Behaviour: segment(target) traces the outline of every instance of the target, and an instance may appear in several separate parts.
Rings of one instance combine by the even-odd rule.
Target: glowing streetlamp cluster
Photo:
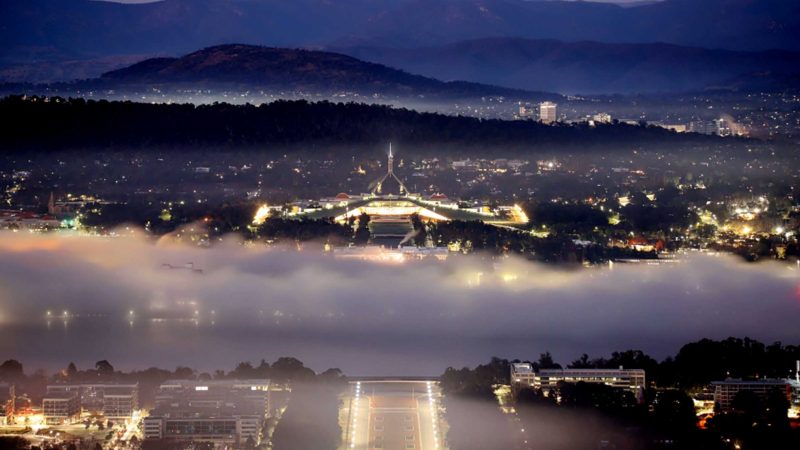
[[[432,389],[432,385],[431,381],[427,381],[427,393],[431,415],[432,426],[433,434],[434,448],[439,450],[440,446],[439,443],[438,416],[436,404],[433,394]]]
[[[270,210],[268,204],[262,204],[257,210],[251,223],[256,226],[262,225],[270,216]]]
[[[361,390],[361,382],[357,382],[355,390],[355,397],[353,401],[352,414],[352,424],[350,446],[351,449],[355,449],[356,443],[356,429],[358,414],[358,409],[360,400]]]

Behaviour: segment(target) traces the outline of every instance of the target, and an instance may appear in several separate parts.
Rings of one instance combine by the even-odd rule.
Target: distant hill
[[[760,74],[756,79],[768,74],[773,78],[781,78],[800,73],[800,53],[780,50],[753,52],[714,50],[665,44],[610,44],[586,41],[574,42],[512,38],[488,38],[477,40],[462,41],[442,46],[411,49],[395,48],[361,47],[342,48],[338,50],[356,57],[444,80],[458,79],[522,89],[535,89],[553,92],[595,94],[688,91],[710,88],[733,88],[742,89],[762,87],[762,83],[756,83],[751,86],[742,81]],[[773,89],[781,84],[772,84]]]
[[[145,54],[171,56],[208,46],[232,42],[289,47],[364,45],[414,47],[441,45],[458,40],[477,39],[494,36],[572,41],[587,40],[622,43],[663,42],[689,46],[743,50],[800,49],[800,2],[793,0],[672,0],[623,8],[618,5],[578,1],[468,0],[169,0],[144,4],[125,4],[85,0],[3,0],[0,4],[0,63],[6,65],[67,59],[91,59],[114,55]]]
[[[120,56],[110,56],[91,59],[86,59],[51,61],[44,61],[0,67],[0,81],[11,83],[43,83],[62,82],[83,79],[95,78],[108,71],[118,69],[149,58],[151,55],[122,55]]]
[[[394,69],[380,64],[365,62],[349,56],[330,52],[277,48],[235,44],[230,44],[206,48],[178,58],[154,58],[139,62],[128,67],[103,74],[100,79],[86,82],[106,88],[121,89],[145,86],[172,87],[176,88],[187,86],[196,89],[218,87],[234,87],[250,89],[287,90],[328,94],[340,91],[355,92],[365,95],[377,94],[390,96],[447,98],[493,96],[504,96],[524,98],[556,98],[551,94],[543,94],[465,82],[444,82]]]

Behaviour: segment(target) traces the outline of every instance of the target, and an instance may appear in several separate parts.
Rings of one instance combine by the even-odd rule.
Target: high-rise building
[[[716,134],[723,137],[732,136],[733,132],[731,124],[729,120],[725,118],[720,118],[714,121],[716,125]]]
[[[550,124],[557,121],[557,104],[547,101],[539,104],[539,118],[542,123]]]

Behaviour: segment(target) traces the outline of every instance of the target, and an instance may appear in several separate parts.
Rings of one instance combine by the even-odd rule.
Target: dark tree
[[[560,369],[561,365],[555,362],[550,352],[548,350],[547,352],[540,354],[537,364],[539,369]]]
[[[301,381],[310,379],[315,376],[314,372],[310,369],[305,367],[303,363],[295,358],[289,357],[281,357],[272,364],[271,369],[271,374],[274,379],[288,381]]]
[[[30,442],[26,439],[22,437],[18,436],[0,436],[0,449],[15,450],[26,450],[30,448]]]
[[[112,365],[106,360],[100,360],[95,365],[95,369],[98,375],[103,376],[112,376],[114,373],[114,369]]]
[[[658,393],[653,404],[653,417],[657,426],[664,429],[683,431],[688,431],[694,429],[697,421],[693,401],[685,392],[677,390],[666,390]]]
[[[68,378],[72,379],[73,378],[77,375],[78,371],[77,367],[76,366],[73,362],[70,362],[66,370],[66,374]]]
[[[17,380],[23,378],[24,374],[23,365],[19,362],[15,360],[11,359],[3,362],[0,366],[0,379],[7,380]]]

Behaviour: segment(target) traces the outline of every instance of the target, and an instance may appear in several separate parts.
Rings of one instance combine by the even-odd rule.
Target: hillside
[[[339,91],[358,92],[366,95],[419,96],[442,98],[470,97],[492,95],[530,98],[534,93],[472,83],[458,82],[445,82],[408,73],[379,64],[364,62],[349,56],[328,52],[232,44],[206,48],[178,58],[153,58],[105,74],[98,80],[89,82],[105,88],[121,89],[144,86],[174,87],[189,86],[193,89],[216,87],[234,87],[251,89],[289,90],[316,93],[331,93]]]
[[[553,92],[595,94],[685,91],[724,87],[747,88],[747,84],[728,82],[734,79],[744,79],[753,74],[770,74],[777,77],[800,73],[800,53],[779,50],[754,52],[714,50],[665,44],[611,44],[587,41],[575,42],[513,38],[489,38],[477,40],[462,41],[442,46],[410,49],[394,48],[362,47],[343,48],[338,50],[361,59],[388,65],[443,80],[458,79],[523,89],[535,89]]]

